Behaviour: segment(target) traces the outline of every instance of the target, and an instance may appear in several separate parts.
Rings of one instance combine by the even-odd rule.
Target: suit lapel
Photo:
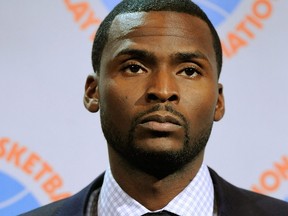
[[[67,199],[67,200],[55,215],[56,216],[64,215],[75,216],[83,216],[85,213],[89,199],[90,195],[93,191],[98,190],[100,189],[103,183],[104,176],[103,172],[100,176],[89,185],[78,193],[71,197]]]
[[[210,173],[213,183],[216,202],[217,204],[218,216],[244,216],[242,215],[249,216],[253,216],[257,215],[266,216],[268,215],[260,208],[255,205],[255,200],[253,200],[252,193],[234,186],[223,179],[213,170],[209,168]]]

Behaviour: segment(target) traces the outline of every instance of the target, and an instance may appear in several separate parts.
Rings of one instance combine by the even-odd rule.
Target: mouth
[[[144,129],[152,131],[165,132],[173,132],[182,128],[182,126],[181,121],[177,118],[173,116],[166,114],[155,114],[144,117],[142,120],[141,119],[139,126],[144,128]]]

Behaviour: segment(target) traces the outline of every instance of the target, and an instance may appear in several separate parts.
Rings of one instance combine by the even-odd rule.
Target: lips
[[[177,125],[181,125],[180,121],[176,118],[170,115],[166,115],[154,114],[155,115],[151,115],[143,118],[140,123],[142,124],[150,121],[154,121],[160,123],[171,123]]]
[[[166,132],[172,132],[178,130],[183,127],[182,126],[181,121],[177,118],[173,116],[166,114],[152,114],[154,115],[145,116],[140,122],[139,126],[144,128],[145,129],[153,131]]]

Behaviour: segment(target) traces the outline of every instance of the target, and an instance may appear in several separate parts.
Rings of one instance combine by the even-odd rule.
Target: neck
[[[203,156],[204,152],[201,152],[199,156],[194,160],[187,164],[182,168],[167,176],[161,179],[159,179],[140,170],[131,165],[116,152],[113,149],[109,148],[109,155],[111,170],[114,178],[121,188],[134,199],[136,200],[148,209],[152,211],[158,210],[164,207],[187,186],[193,179],[196,175],[201,166],[203,160]]]

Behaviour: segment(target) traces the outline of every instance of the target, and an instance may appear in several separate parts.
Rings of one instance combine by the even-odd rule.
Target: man
[[[195,215],[244,216],[267,215],[280,216],[288,215],[288,203],[237,188],[225,181],[203,163],[204,152],[214,121],[219,121],[224,115],[224,101],[222,85],[218,82],[222,64],[222,56],[220,40],[213,26],[202,10],[189,0],[124,0],[107,16],[100,26],[95,38],[92,55],[93,66],[95,73],[87,78],[84,101],[86,108],[92,112],[100,111],[102,129],[108,145],[110,168],[90,185],[72,197],[43,207],[26,214],[32,215],[142,215],[158,211],[160,215]]]

